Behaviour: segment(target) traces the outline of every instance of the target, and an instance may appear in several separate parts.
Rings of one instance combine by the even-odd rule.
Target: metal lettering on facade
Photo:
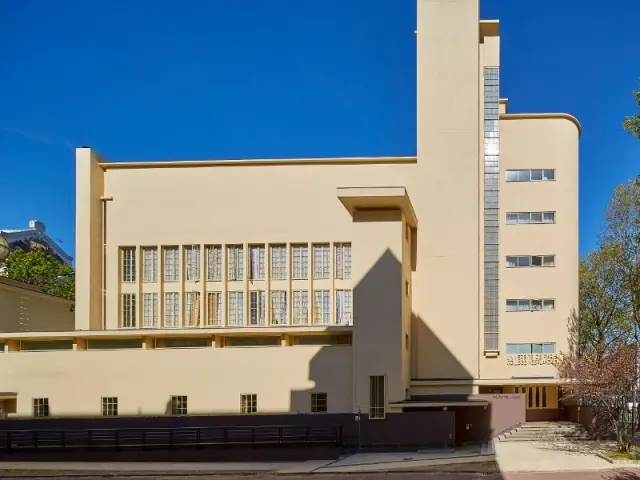
[[[556,366],[559,362],[559,356],[556,354],[521,354],[517,355],[507,356],[507,365],[509,366],[548,365],[552,365]]]

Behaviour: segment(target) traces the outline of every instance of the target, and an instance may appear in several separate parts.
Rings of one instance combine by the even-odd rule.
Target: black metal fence
[[[76,450],[81,449],[92,450],[161,449],[216,448],[253,448],[266,447],[277,448],[326,446],[338,448],[342,447],[342,426],[281,426],[269,426],[154,428],[139,428],[68,430],[14,430],[0,431],[0,452],[4,452]]]

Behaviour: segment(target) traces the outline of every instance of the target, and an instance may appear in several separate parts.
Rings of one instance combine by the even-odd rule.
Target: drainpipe
[[[113,197],[100,197],[102,210],[101,214],[102,226],[101,224],[102,237],[101,268],[101,289],[102,293],[101,304],[101,322],[102,330],[106,330],[106,249],[107,245],[106,240],[106,233],[107,223],[106,219],[107,209],[107,202],[113,200]]]

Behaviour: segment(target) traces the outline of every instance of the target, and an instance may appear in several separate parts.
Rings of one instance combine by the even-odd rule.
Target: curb
[[[640,465],[640,460],[624,460],[613,459],[609,457],[604,454],[598,452],[597,451],[596,456],[603,459],[611,464],[618,465]]]

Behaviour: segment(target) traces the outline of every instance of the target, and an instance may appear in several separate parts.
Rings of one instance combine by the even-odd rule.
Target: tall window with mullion
[[[207,292],[207,326],[222,326],[222,292]]]
[[[385,377],[381,374],[376,376],[370,376],[370,393],[369,416],[370,419],[384,419],[386,414],[386,396]]]
[[[308,245],[292,245],[291,249],[292,255],[292,276],[294,280],[302,280],[308,278]]]
[[[293,324],[298,325],[304,325],[309,323],[308,301],[309,299],[308,290],[293,290]]]
[[[47,398],[33,398],[33,416],[39,418],[48,417],[50,416],[49,399]]]
[[[265,291],[250,291],[250,325],[265,325]]]
[[[287,323],[287,292],[283,290],[275,290],[271,292],[271,320],[272,324],[281,325]]]
[[[271,279],[276,280],[287,280],[287,268],[286,249],[286,245],[270,245],[271,259]]]
[[[227,325],[236,327],[240,326],[244,326],[245,321],[244,318],[244,297],[243,292],[239,291],[228,291],[227,316]]]
[[[240,281],[244,279],[244,249],[242,245],[229,245],[227,249],[228,277],[228,281]]]
[[[330,278],[330,263],[331,259],[330,246],[329,244],[315,244],[313,247],[313,255],[314,279],[326,279]]]
[[[200,245],[191,245],[185,247],[185,272],[187,281],[200,281]]]
[[[352,324],[353,319],[352,302],[352,290],[336,290],[336,302],[335,306],[336,316],[336,324],[341,325],[348,325]]]
[[[222,281],[222,245],[211,245],[207,247],[207,281]]]
[[[118,397],[101,397],[102,409],[102,416],[118,416]]]
[[[180,327],[179,308],[179,293],[175,292],[165,292],[164,313],[164,327],[169,328],[176,328]]]
[[[199,326],[200,320],[200,292],[196,291],[189,292],[185,292],[185,322],[184,320],[185,327],[195,327]]]
[[[164,282],[177,282],[179,279],[179,251],[178,247],[164,247]]]
[[[158,252],[157,247],[144,247],[142,251],[143,251],[143,281],[149,283],[157,281],[157,274]]]
[[[136,247],[122,247],[120,250],[121,254],[122,276],[122,282],[136,282]]]
[[[249,280],[265,280],[265,274],[266,252],[264,245],[250,245],[249,248],[250,255],[249,272]]]
[[[335,279],[351,279],[351,243],[334,243],[335,255]]]
[[[144,328],[157,328],[158,324],[158,293],[143,293],[143,324]]]
[[[314,324],[318,324],[327,325],[331,323],[330,306],[330,290],[314,290]]]
[[[137,313],[136,294],[132,293],[126,293],[121,295],[121,326],[124,328],[135,328],[137,324],[136,321],[137,317]]]

